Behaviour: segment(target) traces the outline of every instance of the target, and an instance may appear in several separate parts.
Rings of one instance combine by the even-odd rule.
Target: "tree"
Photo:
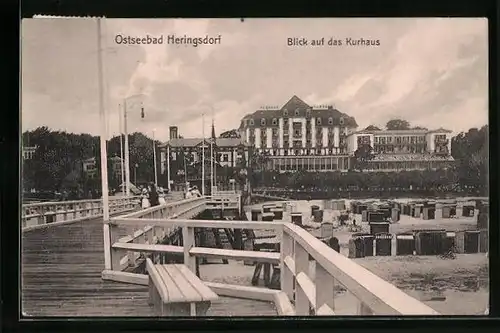
[[[382,130],[378,127],[373,125],[369,125],[369,126],[365,128],[365,130],[370,131],[378,131]]]
[[[373,148],[368,144],[363,144],[358,147],[358,149],[354,152],[355,162],[355,168],[361,171],[365,168],[367,161],[371,160],[373,157]]]
[[[428,130],[428,128],[420,126],[415,126],[411,129],[420,130]]]
[[[389,120],[386,124],[386,129],[389,130],[406,130],[410,129],[410,124],[408,121],[400,119],[391,119],[393,120]]]
[[[238,130],[234,129],[226,131],[222,133],[221,133],[219,137],[222,138],[240,138],[240,134],[239,134]]]

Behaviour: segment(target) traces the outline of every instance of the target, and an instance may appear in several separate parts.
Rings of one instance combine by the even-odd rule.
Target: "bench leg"
[[[205,316],[207,312],[211,305],[211,301],[200,302],[194,303],[194,309],[192,309],[191,303],[176,303],[162,304],[161,309],[161,316],[170,317],[178,317],[201,316]]]

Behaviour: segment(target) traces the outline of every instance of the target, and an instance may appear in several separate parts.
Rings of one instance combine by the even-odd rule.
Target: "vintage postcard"
[[[489,307],[488,244],[489,207],[488,180],[488,49],[487,20],[479,18],[176,19],[124,19],[37,17],[22,21],[22,265],[21,284],[22,314],[27,317],[150,316],[329,316],[486,315]]]

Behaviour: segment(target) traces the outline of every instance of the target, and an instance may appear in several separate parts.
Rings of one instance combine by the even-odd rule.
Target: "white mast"
[[[106,147],[107,131],[107,118],[104,100],[104,89],[103,66],[102,47],[101,24],[101,19],[97,18],[97,59],[98,81],[98,90],[99,110],[101,125],[100,143],[101,171],[102,194],[103,206],[103,217],[104,223],[103,227],[104,245],[105,269],[110,270],[111,266],[110,239],[109,224],[108,226],[109,216],[108,180],[107,163],[107,151]]]
[[[125,149],[125,157],[124,161],[125,165],[125,178],[126,192],[126,196],[130,196],[130,171],[129,150],[129,141],[128,137],[127,120],[127,101],[128,100],[124,99],[124,115],[123,122]]]
[[[202,195],[205,196],[205,132],[204,125],[205,127],[204,118],[204,114],[202,114],[202,134],[203,138],[202,145]]]
[[[120,156],[121,162],[120,160],[121,172],[121,187],[122,195],[125,195],[125,176],[124,172],[125,166],[124,168],[123,151],[123,126],[122,111],[120,103],[118,108],[119,118],[119,124],[120,144]]]

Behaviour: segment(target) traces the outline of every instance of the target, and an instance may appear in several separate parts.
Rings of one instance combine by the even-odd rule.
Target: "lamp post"
[[[134,166],[134,182],[137,187],[137,171],[138,165],[137,162]]]
[[[107,120],[104,99],[104,88],[103,67],[102,46],[101,23],[101,19],[97,17],[97,63],[98,85],[98,89],[99,111],[101,124],[100,145],[101,171],[102,198],[103,206],[103,217],[104,223],[103,228],[105,269],[110,270],[111,268],[110,234],[109,225],[109,209],[108,186],[107,157],[107,149],[106,144],[107,134]]]
[[[156,186],[158,186],[157,171],[157,166],[156,153],[155,136],[155,129],[153,129],[153,153],[154,171],[154,181]]]

